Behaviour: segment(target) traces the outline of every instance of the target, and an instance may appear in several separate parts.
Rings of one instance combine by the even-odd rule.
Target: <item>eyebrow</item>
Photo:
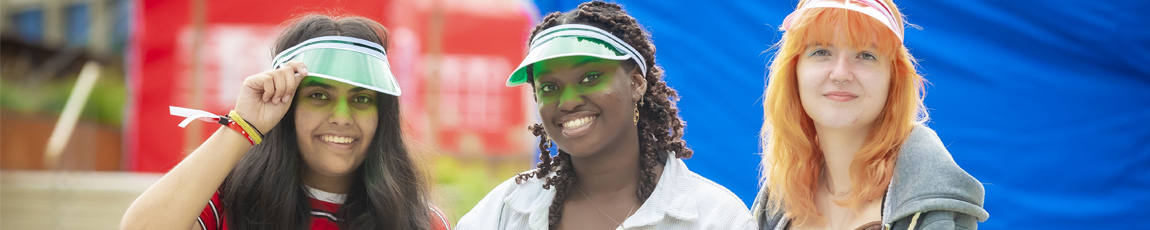
[[[591,57],[593,58],[588,58],[575,63],[573,66],[573,68],[575,68],[583,66],[592,62],[600,62],[604,59],[596,58],[595,58]]]
[[[835,47],[833,43],[825,43],[827,44],[819,43],[813,43],[813,44],[809,46],[822,46],[834,48]],[[876,49],[878,48],[877,44],[873,43],[871,43],[871,44],[868,48],[872,49]]]
[[[337,87],[331,86],[333,85],[326,84],[317,80],[306,80],[308,81],[304,81],[303,86],[300,88],[307,87],[319,87],[328,90],[335,91]],[[363,87],[355,87],[350,90],[350,92],[358,92],[366,90],[369,90]]]

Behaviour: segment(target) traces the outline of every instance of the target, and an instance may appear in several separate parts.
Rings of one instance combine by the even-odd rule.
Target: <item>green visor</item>
[[[595,27],[581,24],[565,24],[550,28],[539,33],[532,39],[528,53],[519,66],[513,72],[505,85],[514,86],[526,83],[528,78],[527,67],[538,62],[556,58],[572,56],[587,56],[620,61],[630,59],[635,61],[642,73],[646,73],[645,59],[632,47],[618,38],[607,32]]]
[[[401,96],[401,91],[395,77],[392,73],[383,47],[376,43],[356,38],[337,36],[325,36],[307,40],[278,54],[273,61],[273,68],[279,68],[291,61],[299,61],[304,63],[310,76],[334,80],[395,96]]]

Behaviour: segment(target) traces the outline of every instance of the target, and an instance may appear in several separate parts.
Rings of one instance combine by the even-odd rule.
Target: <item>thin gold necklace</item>
[[[828,172],[824,171],[823,175],[824,185],[827,190],[828,193],[837,198],[837,197],[841,197],[850,193],[853,189],[853,187],[841,193],[837,193],[832,189],[831,185],[831,181],[829,180],[829,176],[827,176]]]
[[[824,186],[826,189],[828,194],[832,195],[832,199],[844,196],[850,193],[853,189],[853,187],[844,192],[840,193],[836,193],[832,188],[830,184],[832,183],[829,179],[828,173],[824,168],[823,178],[824,182]],[[841,229],[842,225],[844,225],[848,215],[851,214],[851,209],[844,207],[845,211],[840,216],[837,226],[829,226],[833,229]],[[830,215],[828,215],[827,218],[828,225],[834,223],[831,219]],[[832,200],[827,209],[833,208],[833,206],[836,206]],[[827,213],[829,214],[829,209]]]
[[[848,208],[844,207],[844,211],[840,216],[837,226],[831,226],[832,228],[830,229],[842,229],[842,226],[846,223],[847,217],[851,214],[851,210]],[[827,219],[828,217],[828,225],[834,222],[829,219],[831,218],[828,214]],[[833,203],[830,205],[834,205]]]
[[[607,214],[602,210],[592,201],[589,198],[581,188],[577,185],[575,185],[577,189],[586,200],[598,211],[603,215],[613,222],[617,224],[617,228],[621,227],[622,223],[613,219],[612,217]],[[634,210],[635,205],[633,204],[626,216],[629,217]],[[624,221],[626,220],[625,218]]]

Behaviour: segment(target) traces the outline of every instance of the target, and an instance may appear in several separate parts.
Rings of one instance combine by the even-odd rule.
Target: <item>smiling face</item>
[[[304,173],[323,177],[334,178],[345,177],[361,165],[365,157],[366,150],[370,144],[378,124],[377,92],[337,81],[315,77],[306,77],[301,83],[295,95],[295,128],[301,156],[305,163]]]
[[[828,128],[845,128],[849,129],[868,128],[875,122],[885,105],[888,96],[891,78],[891,58],[880,54],[872,48],[860,49],[852,47],[844,42],[836,42],[828,44],[808,44],[805,51],[799,55],[796,70],[800,100],[804,110],[812,119],[817,127]]]
[[[533,86],[544,130],[559,148],[575,157],[584,157],[618,148],[632,140],[637,145],[637,129],[634,123],[635,102],[641,97],[632,87],[634,77],[630,73],[638,74],[638,70],[628,71],[619,61],[583,56],[572,56],[551,59],[535,63],[532,68]]]

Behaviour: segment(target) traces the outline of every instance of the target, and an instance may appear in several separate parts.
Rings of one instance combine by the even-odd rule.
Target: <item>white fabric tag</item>
[[[216,118],[220,116],[206,111],[172,106],[169,106],[170,114],[175,116],[186,117],[178,126],[182,128],[186,127],[190,122],[196,119],[204,119],[207,121],[213,121],[207,118]]]

